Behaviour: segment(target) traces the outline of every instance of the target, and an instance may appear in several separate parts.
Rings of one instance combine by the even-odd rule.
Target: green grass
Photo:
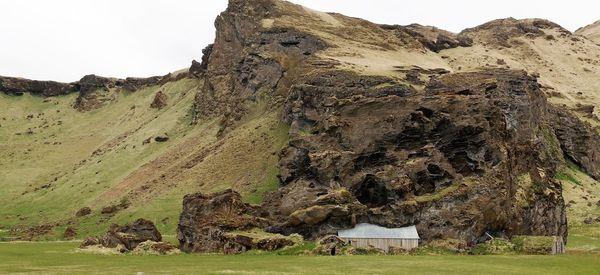
[[[197,81],[183,80],[160,87],[170,96],[170,108],[158,111],[148,107],[158,87],[149,87],[133,93],[121,92],[116,94],[116,100],[103,108],[85,113],[76,112],[71,106],[75,95],[46,99],[26,95],[18,97],[1,96],[0,101],[0,119],[3,123],[0,129],[0,138],[6,147],[0,149],[0,163],[3,168],[0,172],[0,186],[4,191],[0,196],[0,211],[3,215],[0,224],[5,225],[47,223],[70,217],[81,206],[94,206],[98,208],[118,201],[121,197],[115,197],[114,201],[98,200],[99,196],[147,161],[168,150],[168,146],[153,144],[141,147],[142,140],[150,136],[167,132],[175,136],[191,131],[188,123],[185,129],[179,121],[187,115],[187,106],[195,94],[189,91],[198,85]],[[32,128],[34,135],[14,135]],[[97,156],[91,153],[101,148],[105,152]],[[52,184],[48,189],[38,189],[44,184]]]
[[[0,228],[7,229],[12,227],[52,223],[60,223],[50,235],[38,238],[42,240],[60,239],[68,221],[77,230],[80,237],[101,234],[112,223],[123,224],[137,218],[144,218],[154,221],[163,234],[174,234],[184,194],[198,192],[213,193],[230,187],[241,193],[247,203],[261,203],[264,193],[275,190],[279,184],[277,177],[278,151],[287,143],[289,126],[280,122],[280,111],[272,109],[267,95],[248,105],[249,114],[233,129],[221,137],[216,137],[219,129],[218,118],[201,120],[198,125],[191,125],[191,110],[196,92],[203,83],[193,79],[183,79],[163,85],[145,88],[132,93],[115,91],[115,100],[97,110],[81,113],[71,107],[76,95],[57,97],[46,99],[29,95],[17,97],[0,94],[0,209]],[[105,206],[116,204],[126,196],[132,206],[112,216],[99,214],[99,210]],[[168,106],[159,111],[149,107],[158,89],[168,96]],[[168,132],[169,142],[141,145],[145,139]],[[74,218],[75,212],[83,206],[91,207],[92,215],[81,218]],[[199,159],[194,165],[182,168],[191,159]],[[34,133],[25,135],[30,127]],[[101,154],[92,154],[100,148]],[[39,188],[48,184],[49,188]]]
[[[568,172],[558,171],[555,175],[555,179],[562,181],[566,181],[576,185],[581,185],[581,183],[574,177],[569,173]]]
[[[263,199],[263,195],[267,192],[274,191],[278,189],[280,185],[279,178],[277,177],[279,170],[275,166],[270,169],[268,174],[265,177],[265,181],[259,184],[256,190],[243,196],[243,201],[247,203],[254,204],[258,204],[262,203]]]
[[[583,224],[579,225],[569,226],[569,233],[567,247],[568,251],[575,253],[594,253],[600,257],[600,225],[588,225]]]
[[[523,274],[596,274],[600,268],[600,257],[588,255],[582,256],[565,255],[559,256],[348,256],[289,256],[270,254],[253,255],[249,254],[234,256],[210,255],[195,255],[185,254],[169,256],[99,255],[75,253],[77,243],[67,242],[52,242],[48,243],[38,242],[36,243],[0,243],[0,273],[74,274],[134,274],[141,271],[147,274]]]

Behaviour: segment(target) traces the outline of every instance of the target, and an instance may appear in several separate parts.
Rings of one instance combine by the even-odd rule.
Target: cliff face
[[[484,239],[486,233],[503,236],[520,235],[567,235],[567,222],[561,185],[553,178],[558,168],[567,159],[572,160],[593,176],[597,175],[596,130],[567,109],[551,105],[537,77],[540,73],[495,66],[482,67],[468,72],[452,69],[452,58],[444,55],[465,47],[493,47],[504,51],[521,50],[522,44],[518,39],[557,39],[546,34],[555,32],[568,40],[571,34],[556,24],[543,20],[497,20],[455,35],[438,29],[416,25],[406,26],[380,26],[358,19],[317,12],[281,1],[230,1],[230,7],[216,20],[217,36],[206,63],[205,85],[196,98],[195,110],[198,118],[220,116],[223,130],[233,127],[244,114],[247,104],[262,96],[269,99],[271,111],[280,112],[283,121],[290,125],[288,145],[279,153],[279,189],[266,195],[261,207],[252,213],[267,221],[266,231],[286,234],[299,233],[312,239],[365,221],[395,228],[415,224],[425,241],[437,238],[456,238],[476,243]],[[187,244],[207,229],[200,223],[194,232],[194,213],[183,212],[180,222],[180,240]],[[403,61],[382,71],[389,61],[368,60],[374,53]],[[370,44],[361,44],[365,36],[371,38]],[[385,45],[376,44],[380,39],[390,41]],[[193,207],[187,202],[184,209]]]
[[[416,225],[424,238],[449,237],[474,242],[486,232],[519,234],[566,235],[566,219],[560,185],[551,178],[562,156],[549,121],[548,105],[535,79],[520,71],[490,70],[471,73],[449,74],[433,78],[422,93],[402,86],[389,79],[335,72],[310,76],[303,79],[291,89],[285,109],[285,116],[292,125],[290,142],[281,155],[281,177],[284,187],[270,198],[265,204],[279,220],[303,212],[332,208],[318,224],[310,219],[295,221],[289,218],[281,230],[286,233],[297,232],[313,237],[334,232],[338,228],[350,227],[360,221],[392,226]],[[341,190],[349,191],[351,199],[341,206],[338,201],[318,202],[324,197]]]
[[[315,52],[324,48],[325,44],[314,36],[288,28],[264,28],[266,18],[278,16],[277,1],[264,1],[230,1],[229,8],[217,18],[215,24],[217,31],[215,43],[204,52],[205,68],[204,87],[197,95],[194,108],[194,121],[207,117],[222,116],[221,124],[226,127],[241,119],[246,112],[245,104],[248,100],[255,101],[267,94],[273,101],[282,101],[290,84],[284,80],[292,76],[294,69],[304,61],[310,59]]]
[[[2,96],[3,115],[1,128],[4,150],[0,150],[6,174],[0,173],[0,185],[16,189],[0,194],[9,204],[0,207],[17,224],[27,215],[30,223],[69,216],[82,207],[80,197],[84,189],[94,212],[125,197],[131,202],[130,213],[159,220],[168,229],[177,228],[182,247],[189,251],[222,251],[227,247],[243,247],[226,232],[257,227],[273,233],[299,233],[311,239],[365,222],[392,227],[416,225],[425,242],[437,238],[457,238],[476,244],[487,234],[505,236],[520,234],[567,236],[563,191],[555,176],[567,160],[594,178],[600,178],[599,143],[595,105],[600,96],[596,77],[600,47],[545,20],[501,19],[455,34],[427,26],[384,26],[338,14],[320,12],[279,0],[230,0],[229,8],[216,19],[217,34],[214,44],[205,48],[201,62],[194,62],[188,73],[147,78],[114,79],[90,75],[73,84],[0,77],[0,91],[10,95],[30,94],[52,98],[43,100],[44,113],[26,105],[39,99]],[[57,209],[56,200],[74,207],[61,212],[31,214],[24,205],[34,201],[39,208]],[[234,190],[211,194],[191,194],[184,199],[183,212],[173,206],[185,193],[212,192],[229,188]],[[21,171],[26,165],[40,166],[39,172]],[[125,213],[105,217],[104,221],[127,218]],[[69,156],[59,153],[80,147],[78,153]],[[89,114],[66,109],[73,105],[78,111],[100,109]],[[152,142],[158,137],[168,137],[168,142]],[[61,97],[74,92],[78,97]]]

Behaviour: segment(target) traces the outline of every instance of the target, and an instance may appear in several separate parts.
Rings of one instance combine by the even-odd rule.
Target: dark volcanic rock
[[[597,129],[593,129],[590,124],[579,119],[573,114],[566,110],[555,107],[551,107],[552,123],[561,148],[567,158],[579,166],[587,173],[595,179],[600,180],[600,137],[597,133]]]
[[[187,74],[179,74],[175,76],[168,74],[165,76],[156,76],[145,78],[139,78],[129,77],[125,79],[119,79],[96,76],[97,75],[88,75],[83,77],[80,81],[75,83],[75,87],[79,90],[79,95],[74,104],[75,108],[80,111],[88,111],[100,108],[107,104],[115,99],[115,93],[114,89],[121,89],[132,92],[150,86],[163,84],[170,81],[175,81],[187,76]]]
[[[85,248],[90,246],[99,245],[100,243],[98,237],[86,237],[82,242],[79,247],[81,248]]]
[[[156,85],[160,83],[164,77],[162,76],[152,76],[154,77],[144,78],[137,78],[129,77],[122,81],[117,82],[117,85],[122,86],[124,90],[131,91],[135,91],[145,87]]]
[[[101,89],[107,90],[116,86],[117,80],[113,78],[109,78],[93,75],[85,75],[76,85],[80,93],[85,95],[95,91]]]
[[[292,240],[285,238],[277,238],[275,239],[265,239],[261,240],[256,244],[257,248],[258,249],[266,251],[274,251],[285,247],[294,245],[294,243]]]
[[[116,224],[112,224],[106,234],[101,236],[88,238],[82,242],[81,247],[84,247],[98,244],[110,248],[114,248],[121,245],[130,251],[136,248],[141,243],[147,241],[162,242],[162,237],[160,233],[152,222],[144,219],[139,219],[135,221],[122,226]]]
[[[193,121],[205,117],[220,117],[221,133],[244,116],[248,103],[267,95],[274,109],[283,105],[282,118],[290,127],[288,144],[279,154],[281,188],[266,195],[262,207],[251,207],[241,202],[239,194],[229,191],[211,195],[186,195],[178,229],[178,238],[184,251],[221,251],[235,254],[251,248],[247,239],[230,237],[229,232],[257,227],[273,233],[299,233],[305,237],[315,239],[364,222],[390,227],[416,225],[423,239],[454,238],[470,244],[481,242],[486,233],[500,236],[523,235],[567,235],[565,208],[560,184],[553,179],[557,166],[564,162],[564,153],[585,167],[582,152],[572,153],[585,147],[567,145],[570,138],[560,138],[552,123],[555,118],[535,78],[522,71],[492,69],[466,73],[453,73],[439,69],[410,68],[405,70],[407,82],[425,87],[423,92],[393,78],[363,75],[335,69],[334,62],[321,59],[316,53],[330,46],[318,38],[297,29],[263,26],[263,19],[277,18],[282,10],[271,0],[230,0],[228,9],[217,18],[215,43],[205,55],[206,62],[194,63],[194,71],[204,79],[204,86],[195,99]],[[547,21],[506,19],[482,25],[457,35],[437,29],[415,25],[382,27],[411,47],[435,51],[482,42],[509,48],[512,37],[543,35],[546,29],[559,27]]]
[[[267,225],[267,222],[257,217],[253,214],[255,210],[250,206],[242,202],[241,197],[238,193],[228,189],[222,192],[210,195],[198,193],[184,196],[182,215],[181,214],[177,230],[177,235],[182,251],[189,252],[222,252],[225,250],[237,251],[242,249],[241,246],[246,246],[243,241],[226,237],[224,233],[234,230],[244,230],[257,227],[261,228]]]
[[[85,75],[75,86],[79,91],[79,95],[75,101],[73,107],[81,112],[97,109],[102,107],[114,99],[114,95],[110,91],[111,88],[115,88],[117,83],[117,79],[102,77],[94,75]]]
[[[428,49],[435,52],[440,52],[441,50],[459,47],[469,47],[473,45],[473,40],[467,36],[459,35],[430,26],[424,26],[417,24],[412,24],[407,26],[393,25],[379,25],[384,29],[391,31],[399,38],[402,40],[406,40],[410,38],[414,39]]]
[[[276,2],[269,0],[253,0],[249,1],[231,0],[227,10],[218,17],[215,22],[217,34],[214,45],[210,49],[210,53],[204,55],[207,59],[204,86],[197,96],[195,102],[193,121],[195,122],[202,117],[209,117],[222,116],[221,125],[224,129],[232,125],[246,113],[246,100],[256,100],[260,95],[260,91],[270,91],[274,90],[281,94],[289,88],[289,80],[297,74],[302,60],[310,59],[314,53],[326,47],[324,42],[311,35],[291,29],[273,28],[267,29],[261,28],[261,19],[277,16]]]
[[[200,77],[203,72],[204,74],[205,68],[204,69],[201,63],[196,61],[197,60],[192,60],[192,64],[190,68],[189,69],[189,73],[197,77]]]
[[[346,72],[317,73],[307,76],[291,88],[283,116],[291,125],[289,146],[281,152],[280,177],[285,186],[266,198],[264,208],[270,209],[273,220],[288,221],[273,230],[284,233],[299,233],[312,238],[353,226],[356,222],[367,222],[394,227],[416,224],[424,239],[442,237],[462,239],[472,243],[487,232],[502,232],[507,234],[566,235],[566,218],[560,185],[551,178],[562,157],[549,124],[548,105],[535,79],[520,71],[491,70],[480,72],[442,75],[431,80],[425,93],[418,93],[387,78],[354,75]],[[338,193],[341,187],[352,195],[342,203],[337,202],[327,203],[324,194]],[[524,196],[522,190],[528,188],[522,177],[530,178],[541,191]]]
[[[40,81],[9,77],[4,77],[0,76],[0,91],[10,95],[14,95],[19,96],[25,93],[29,93],[33,95],[49,97],[54,96],[65,95],[76,91],[75,85],[66,83],[62,83],[51,81]]]
[[[199,77],[205,73],[208,67],[208,62],[213,48],[213,44],[210,44],[202,50],[203,55],[200,63],[195,60],[192,61],[192,64],[189,70],[190,74],[196,77]]]
[[[170,138],[166,135],[162,135],[155,137],[155,141],[158,142],[165,142],[169,140]]]

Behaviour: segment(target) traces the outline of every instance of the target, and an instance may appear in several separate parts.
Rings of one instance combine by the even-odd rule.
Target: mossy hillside
[[[67,207],[68,203],[75,201],[81,203],[105,189],[122,174],[132,169],[154,154],[160,153],[160,147],[141,146],[142,140],[149,136],[168,131],[175,133],[184,129],[175,129],[175,123],[151,123],[155,119],[162,118],[171,119],[178,116],[185,116],[185,107],[181,111],[174,108],[163,111],[152,110],[147,107],[158,87],[144,89],[135,93],[118,93],[117,100],[105,108],[87,113],[81,113],[70,108],[73,97],[45,99],[25,95],[26,101],[21,98],[6,98],[1,102],[19,111],[3,112],[2,116],[16,122],[3,129],[8,132],[17,132],[24,128],[33,128],[34,134],[26,136],[18,136],[7,141],[10,146],[5,161],[1,184],[6,184],[13,193],[1,197],[8,200],[3,206],[14,211],[20,211],[24,214],[35,215],[27,206],[42,210],[45,217],[72,207]],[[22,120],[32,113],[30,105],[36,106],[48,100],[44,114],[39,118]],[[41,129],[35,125],[46,121],[55,126]],[[170,84],[176,86],[196,86],[196,84],[182,82]],[[183,95],[186,91],[179,89],[168,89],[170,85],[166,85],[167,90],[179,90]],[[178,98],[172,93],[174,103]],[[27,153],[19,154],[24,148]],[[2,211],[9,214],[13,211]]]
[[[276,164],[278,160],[277,153],[287,141],[288,126],[280,122],[277,110],[268,109],[268,104],[261,100],[249,105],[249,115],[234,129],[221,138],[216,138],[220,127],[215,119],[202,120],[198,125],[191,125],[191,109],[195,95],[202,82],[189,78],[161,86],[150,87],[134,92],[116,92],[116,99],[103,108],[85,113],[75,111],[71,106],[76,96],[72,95],[47,99],[28,95],[17,97],[0,95],[0,148],[0,163],[4,169],[0,173],[0,186],[4,191],[0,196],[0,228],[50,223],[58,223],[51,235],[42,238],[60,238],[68,220],[81,236],[101,234],[113,222],[122,224],[136,218],[147,218],[153,220],[165,235],[174,234],[183,196],[193,192],[212,192],[231,187],[242,193],[246,202],[257,203],[262,202],[262,194],[278,187]],[[130,207],[114,214],[99,214],[100,208],[117,203],[126,196],[131,203]],[[160,111],[149,107],[159,89],[168,96],[168,106]],[[75,211],[84,206],[92,207],[92,214],[86,217],[74,218]],[[165,134],[171,138],[167,143],[153,142],[152,137]],[[34,133],[23,135],[31,127]],[[150,144],[143,144],[145,140],[150,140]],[[194,152],[203,152],[201,156]]]

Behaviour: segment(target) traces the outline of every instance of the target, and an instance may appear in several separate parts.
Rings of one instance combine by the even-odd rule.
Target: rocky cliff
[[[298,233],[312,239],[365,221],[395,228],[416,224],[423,239],[450,238],[462,239],[472,244],[484,240],[486,233],[500,236],[523,235],[567,235],[567,220],[561,186],[553,177],[565,159],[575,162],[591,175],[597,177],[597,131],[568,108],[555,106],[547,100],[547,88],[538,82],[539,72],[511,68],[501,61],[464,72],[454,66],[448,54],[466,47],[490,47],[503,52],[523,49],[522,39],[544,41],[577,38],[557,24],[541,19],[516,20],[511,18],[493,21],[457,34],[418,25],[403,26],[377,25],[358,19],[317,12],[282,1],[231,1],[229,8],[216,19],[217,37],[206,61],[205,85],[196,98],[195,110],[198,117],[221,116],[222,129],[232,128],[244,115],[247,104],[263,96],[269,99],[271,109],[281,114],[282,120],[290,125],[289,142],[279,154],[279,189],[266,195],[259,210],[249,211],[269,225],[262,227],[267,231],[286,234]],[[201,233],[188,228],[205,228],[191,211],[194,203],[186,199],[180,221],[179,236],[182,244],[189,245]],[[397,61],[396,66],[388,60],[377,63],[374,50]],[[203,213],[214,218],[219,216]]]
[[[475,245],[487,236],[536,235],[567,235],[567,221],[562,187],[558,179],[566,164],[595,178],[600,178],[597,103],[600,98],[600,83],[595,77],[600,71],[600,46],[549,21],[538,19],[500,19],[455,34],[434,27],[418,25],[382,25],[333,13],[324,13],[279,0],[229,0],[229,7],[216,20],[216,41],[204,49],[201,62],[194,61],[187,72],[159,77],[117,79],[88,75],[73,84],[0,77],[0,149],[0,186],[8,191],[0,194],[0,210],[7,218],[0,225],[63,224],[119,223],[132,218],[152,218],[163,233],[176,231],[183,250],[238,252],[263,246],[237,233],[250,229],[279,238],[282,244],[290,242],[281,236],[296,233],[312,239],[364,222],[393,227],[416,225],[424,242],[440,238],[455,238]],[[91,215],[74,215],[81,207],[89,207]],[[177,207],[185,193],[183,211]],[[101,233],[78,230],[80,235]],[[128,208],[115,207],[126,200]]]

